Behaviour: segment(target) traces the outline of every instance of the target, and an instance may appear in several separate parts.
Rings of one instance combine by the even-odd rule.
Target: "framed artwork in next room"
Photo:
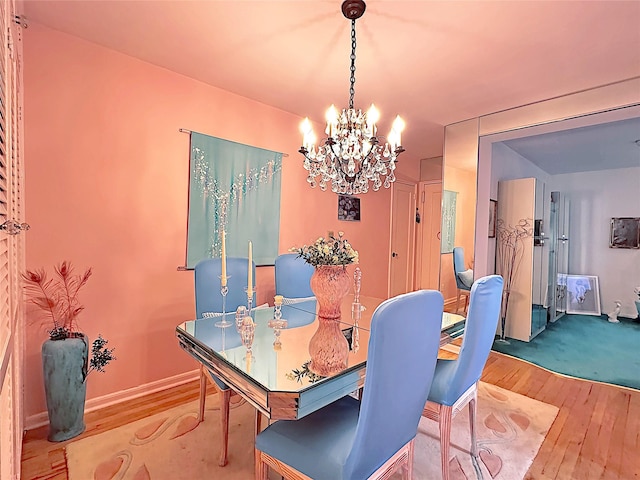
[[[488,238],[495,238],[496,234],[496,230],[497,208],[497,200],[490,199],[489,218],[489,223]]]
[[[636,249],[640,248],[640,217],[622,217],[618,218],[611,218],[610,243],[610,248],[631,248]]]
[[[567,306],[566,313],[570,314],[601,315],[601,311],[599,287],[598,277],[586,275],[566,275]]]

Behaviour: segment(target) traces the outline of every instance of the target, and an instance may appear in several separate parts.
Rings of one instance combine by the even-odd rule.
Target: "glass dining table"
[[[321,377],[309,370],[310,356],[308,350],[309,341],[317,329],[318,321],[316,313],[317,303],[313,298],[297,303],[282,305],[281,318],[287,324],[280,329],[274,319],[274,307],[267,306],[251,309],[251,316],[255,325],[251,342],[245,337],[244,343],[236,323],[235,312],[227,313],[224,319],[220,316],[190,320],[176,326],[176,334],[180,347],[201,363],[270,420],[301,418],[344,396],[356,391],[364,385],[371,316],[381,299],[361,300],[365,306],[360,315],[351,315],[355,311],[348,296],[342,304],[341,329],[350,346],[346,369],[327,377]],[[464,316],[444,313],[441,332],[441,347],[464,333]],[[221,327],[221,320],[227,320],[230,326]],[[402,327],[402,319],[398,318],[398,328]]]

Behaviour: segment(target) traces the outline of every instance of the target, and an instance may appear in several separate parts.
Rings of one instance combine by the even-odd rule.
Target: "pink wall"
[[[88,383],[88,399],[160,380],[195,369],[195,362],[179,349],[174,333],[175,325],[194,316],[193,274],[175,269],[185,261],[189,136],[178,131],[184,128],[255,146],[288,153],[283,168],[280,251],[285,253],[289,247],[311,241],[330,230],[342,230],[359,251],[364,275],[363,295],[386,297],[388,261],[379,261],[389,253],[390,191],[371,192],[362,197],[362,222],[338,222],[336,194],[309,189],[299,156],[298,117],[44,27],[31,23],[24,47],[26,216],[31,228],[26,242],[28,268],[49,267],[67,258],[80,270],[91,265],[94,274],[80,297],[86,308],[80,318],[81,327],[93,340],[100,332],[116,349],[117,360],[109,366],[106,374],[93,374]],[[41,328],[33,325],[26,330],[26,417],[45,411],[39,347],[46,336]],[[273,296],[273,267],[259,268],[257,278],[260,303]],[[407,175],[412,175],[416,167],[407,161]]]

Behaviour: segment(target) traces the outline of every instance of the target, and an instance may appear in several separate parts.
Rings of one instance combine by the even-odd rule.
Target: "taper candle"
[[[252,252],[252,243],[253,242],[249,241],[248,246],[248,277],[247,296],[252,298],[253,294],[253,285]]]
[[[225,239],[226,235],[224,230],[222,230],[221,249],[221,286],[227,286],[226,251],[226,241]]]

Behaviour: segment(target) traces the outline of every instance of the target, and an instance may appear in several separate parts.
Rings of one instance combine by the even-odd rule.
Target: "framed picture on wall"
[[[489,229],[488,238],[495,238],[496,234],[496,230],[497,208],[497,200],[490,199],[489,218]]]
[[[442,204],[441,249],[441,253],[452,253],[454,248],[457,205],[457,196],[458,192],[443,190]]]
[[[360,198],[344,195],[338,195],[338,220],[349,221],[360,221]]]
[[[610,248],[640,248],[640,217],[622,217],[618,218],[611,218],[610,241]]]
[[[601,315],[601,311],[598,276],[578,275],[566,275],[566,313],[570,314]]]

